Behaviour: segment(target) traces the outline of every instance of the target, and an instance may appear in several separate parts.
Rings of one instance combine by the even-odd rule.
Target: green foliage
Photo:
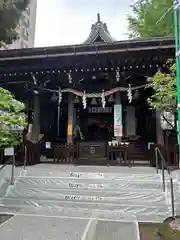
[[[14,99],[12,94],[6,90],[0,88],[0,148],[3,148],[12,146],[16,146],[21,141],[23,128],[26,127],[26,118],[23,112],[24,108],[24,104]],[[3,43],[10,44],[19,37],[16,31],[16,27],[17,27],[21,16],[23,11],[28,7],[29,0],[0,0],[0,48]]]
[[[151,37],[172,36],[173,34],[172,28],[173,24],[173,16],[172,9],[166,14],[164,18],[161,17],[171,8],[173,4],[173,0],[137,0],[132,6],[131,4],[133,14],[128,16],[128,22],[129,38],[146,38]],[[158,20],[159,22],[160,23],[156,24]]]
[[[2,43],[10,44],[19,37],[16,31],[16,27],[17,27],[21,16],[23,11],[27,8],[29,1],[30,0],[0,0],[0,45],[1,47]]]
[[[13,95],[8,91],[2,88],[0,88],[0,148],[10,147],[11,146],[15,146],[19,144],[21,140],[22,136],[22,132],[24,128],[25,128],[27,124],[26,119],[24,112],[25,107],[24,104],[16,100],[15,99]]]
[[[180,238],[180,232],[176,230],[173,230],[165,232],[161,230],[158,230],[156,233],[156,234],[159,238],[159,240],[163,239],[164,240],[179,240]]]
[[[154,91],[154,92],[150,98],[148,98],[148,102],[150,107],[154,109],[164,110],[166,111],[170,111],[174,113],[176,112],[176,85],[175,68],[175,64],[173,64],[169,69],[169,73],[157,73],[154,75],[152,80],[149,85]]]

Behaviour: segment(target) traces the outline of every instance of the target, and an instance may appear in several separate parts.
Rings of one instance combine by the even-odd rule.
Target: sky
[[[116,40],[120,40],[127,39],[127,14],[131,13],[130,5],[135,1],[133,0],[68,0],[37,0],[37,15],[36,30],[35,47],[52,46],[74,44],[79,44],[84,42],[87,38],[89,34],[91,29],[91,25],[96,22],[97,18],[97,13],[100,13],[101,17],[101,21],[106,22],[108,29],[111,34]]]

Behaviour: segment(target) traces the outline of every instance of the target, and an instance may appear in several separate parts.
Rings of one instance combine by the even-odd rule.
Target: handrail
[[[8,159],[7,160],[0,168],[0,173],[10,162],[11,164],[12,158],[12,157]]]
[[[171,172],[171,170],[167,164],[164,157],[159,148],[160,147],[156,147],[155,149],[156,161],[156,170],[158,174],[159,165],[158,158],[158,153],[161,159],[162,176],[163,186],[163,191],[164,193],[166,189],[165,178],[165,172],[164,170],[166,169],[168,173],[170,181],[171,197],[171,203],[172,217],[175,218],[175,214],[174,197],[174,193],[173,178]]]
[[[11,177],[11,185],[15,184],[14,183],[14,174],[15,160],[15,153],[13,156],[8,159],[7,160],[0,168],[0,172],[10,163],[12,162],[12,166]]]
[[[169,175],[171,175],[171,170],[167,164],[164,157],[161,152],[159,148],[159,147],[154,148],[156,149],[156,152],[157,150],[161,158],[161,161],[163,161],[163,163]]]

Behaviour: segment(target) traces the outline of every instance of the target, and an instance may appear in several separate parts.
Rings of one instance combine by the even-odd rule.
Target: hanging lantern
[[[127,96],[130,104],[132,101],[132,97],[133,99],[131,86],[129,83],[129,87],[127,91]]]
[[[115,101],[113,95],[110,95],[109,99],[108,100],[109,103],[114,103]]]
[[[82,99],[83,107],[85,110],[87,106],[87,102],[86,95],[85,91],[84,91]]]
[[[157,72],[157,74],[161,74],[162,72],[161,73],[161,69],[158,65]]]
[[[140,96],[140,92],[137,90],[136,89],[133,95],[133,99],[137,100],[137,98],[138,100]]]
[[[77,104],[79,103],[79,99],[77,95],[74,100],[74,103]]]
[[[104,93],[104,89],[102,92],[101,99],[102,104],[102,108],[105,108],[106,102]]]
[[[117,67],[116,72],[116,81],[119,82],[120,80],[120,71],[119,67]]]
[[[51,98],[51,101],[56,102],[58,98],[56,92],[54,92]]]
[[[97,102],[95,98],[93,98],[91,102],[91,105],[97,105]]]

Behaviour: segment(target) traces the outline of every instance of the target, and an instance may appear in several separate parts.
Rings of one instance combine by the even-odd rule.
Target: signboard
[[[77,202],[77,200],[84,201],[82,200],[87,201],[104,201],[104,197],[98,196],[89,196],[75,195],[64,195],[64,199],[70,201],[76,200]]]
[[[87,173],[83,172],[70,172],[69,177],[72,178],[90,179],[94,178],[92,179],[104,179],[104,173],[100,173],[96,172],[95,174],[95,172],[93,173],[85,172]]]
[[[114,136],[117,137],[121,137],[122,135],[122,105],[120,104],[115,104],[114,107]]]
[[[122,127],[121,126],[118,126],[114,127],[114,136],[117,137],[121,137],[122,135]]]
[[[79,145],[79,160],[82,161],[92,161],[92,164],[95,161],[105,161],[106,157],[106,144],[107,143],[98,141],[99,142],[80,142]]]
[[[69,124],[68,127],[68,136],[72,136],[73,132],[73,129],[72,124]]]
[[[46,142],[45,145],[46,150],[47,149],[51,149],[51,142]]]
[[[112,107],[104,107],[106,108],[98,107],[89,107],[88,109],[88,113],[112,113]]]
[[[82,183],[69,183],[69,188],[83,188],[84,186],[84,184]]]
[[[12,147],[10,148],[5,148],[4,152],[4,156],[13,156],[14,154],[14,148]]]
[[[175,117],[173,113],[164,111],[160,114],[160,120],[161,128],[164,130],[172,130],[175,126]]]
[[[102,184],[86,184],[86,185],[83,183],[69,182],[68,184],[68,188],[73,188],[74,190],[74,188],[78,189],[80,188],[95,189],[104,189],[104,185]]]

